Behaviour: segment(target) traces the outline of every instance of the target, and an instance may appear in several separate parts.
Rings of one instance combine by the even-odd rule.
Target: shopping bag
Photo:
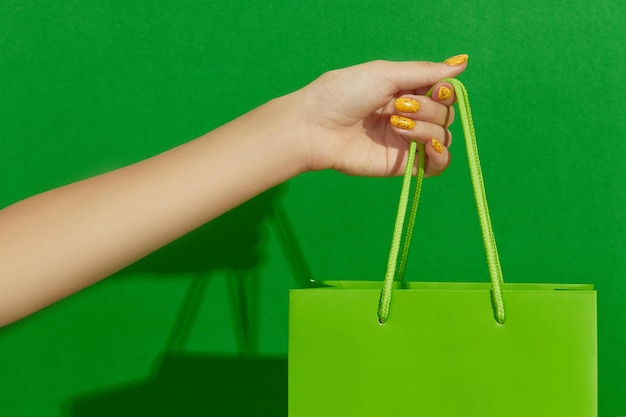
[[[490,305],[490,287],[482,284],[430,283],[409,283],[405,288],[393,290],[393,310],[388,321],[381,325],[378,320],[376,309],[380,293],[380,282],[332,282],[333,287],[290,291],[289,376],[289,417],[333,416],[498,417],[596,417],[596,342],[595,295],[590,285],[505,284],[503,294],[506,301],[507,319],[504,325],[498,325],[493,318]]]
[[[417,181],[407,227],[405,221],[411,172],[405,174],[385,281],[349,281],[317,282],[313,288],[291,290],[289,310],[288,405],[290,417],[375,417],[597,417],[597,353],[596,294],[591,284],[504,284],[488,211],[467,95],[463,84],[449,79],[457,93],[491,282],[475,283],[441,283],[409,282],[403,280],[423,170],[423,147],[420,147]],[[413,155],[417,145],[412,143],[409,153]]]

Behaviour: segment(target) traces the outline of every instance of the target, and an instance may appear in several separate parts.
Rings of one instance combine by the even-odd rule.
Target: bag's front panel
[[[493,318],[488,291],[436,291],[394,290],[389,321],[383,325],[378,323],[376,309],[380,292],[375,290],[321,290],[292,290],[290,310],[289,373],[289,409],[291,417],[326,416],[384,416],[448,417],[469,416],[492,417],[540,417],[544,416],[593,417],[597,415],[596,384],[596,322],[595,293],[591,291],[506,291],[507,321],[504,326],[498,326]]]

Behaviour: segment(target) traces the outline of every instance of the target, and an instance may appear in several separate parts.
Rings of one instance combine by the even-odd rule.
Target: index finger
[[[448,106],[452,106],[456,101],[456,94],[454,88],[450,83],[446,82],[437,82],[432,89],[432,94],[431,98],[435,101]]]

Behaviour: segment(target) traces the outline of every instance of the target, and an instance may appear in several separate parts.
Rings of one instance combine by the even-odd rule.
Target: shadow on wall
[[[307,286],[312,276],[280,201],[283,185],[270,190],[132,265],[121,273],[146,273],[183,279],[188,276],[188,287],[161,358],[156,360],[154,373],[146,380],[75,398],[70,405],[69,415],[73,417],[122,416],[195,416],[226,415],[234,417],[256,415],[287,416],[287,361],[286,357],[270,358],[258,356],[259,284],[257,270],[262,259],[263,234],[268,224],[273,228],[298,286]],[[184,353],[184,347],[195,321],[211,276],[218,272],[228,277],[228,300],[234,314],[233,318],[240,356],[221,356]]]
[[[122,272],[135,273],[148,273],[154,275],[170,275],[179,276],[183,274],[209,275],[218,270],[250,272],[256,269],[262,259],[264,241],[263,236],[268,221],[276,230],[287,260],[293,268],[294,262],[303,263],[303,258],[298,249],[299,246],[280,201],[287,185],[283,185],[271,189],[226,213],[130,266]],[[305,271],[300,266],[295,271],[298,280]]]
[[[178,416],[182,417],[211,416],[247,417],[252,416],[287,416],[287,358],[223,357],[194,355],[181,355],[167,354],[159,365],[159,370],[154,378],[142,383],[79,399],[72,406],[71,415],[78,417],[126,417],[143,417]]]

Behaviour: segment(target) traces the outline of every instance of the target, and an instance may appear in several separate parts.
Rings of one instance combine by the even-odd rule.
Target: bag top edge
[[[417,290],[491,290],[491,283],[487,282],[428,282],[408,281],[394,283],[394,289]],[[504,283],[502,287],[504,291],[511,290],[548,291],[546,290],[567,291],[595,291],[594,284],[584,283],[575,283],[571,284],[557,283]],[[378,290],[382,289],[383,281],[347,280],[323,280],[321,281],[311,281],[309,288],[292,289],[292,291],[311,289],[325,289]]]

